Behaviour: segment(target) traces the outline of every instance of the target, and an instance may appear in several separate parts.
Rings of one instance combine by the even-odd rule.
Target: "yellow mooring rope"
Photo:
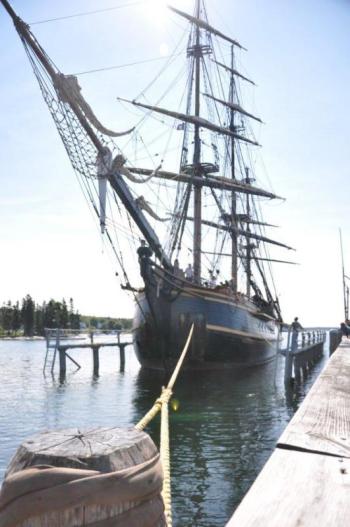
[[[162,464],[164,476],[163,483],[162,496],[164,504],[167,526],[172,527],[171,496],[170,461],[169,428],[169,419],[168,404],[171,398],[173,388],[188,350],[192,338],[194,327],[192,323],[185,345],[167,386],[162,388],[161,396],[156,400],[153,406],[147,413],[135,426],[136,429],[143,430],[157,414],[161,411],[160,449],[160,456]]]

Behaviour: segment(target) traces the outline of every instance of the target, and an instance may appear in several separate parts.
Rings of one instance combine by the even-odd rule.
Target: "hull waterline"
[[[250,303],[234,300],[211,291],[195,291],[188,289],[165,296],[156,291],[149,291],[147,295],[143,293],[138,296],[133,331],[134,346],[138,360],[144,368],[170,370],[176,363],[187,337],[190,327],[194,322],[194,332],[185,366],[189,369],[232,369],[257,366],[271,361],[276,355],[278,335],[278,322],[271,317],[261,312]]]

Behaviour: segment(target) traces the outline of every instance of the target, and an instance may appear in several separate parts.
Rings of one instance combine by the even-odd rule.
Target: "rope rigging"
[[[168,255],[180,254],[182,249],[191,246],[188,242],[194,235],[189,220],[193,205],[191,201],[193,184],[179,181],[165,186],[157,177],[157,172],[177,148],[172,146],[178,139],[175,129],[183,132],[181,149],[180,170],[191,169],[188,163],[193,145],[193,131],[189,120],[177,126],[177,119],[173,118],[171,125],[166,124],[168,131],[165,135],[159,132],[148,142],[148,130],[144,129],[148,117],[154,118],[154,110],[147,110],[137,124],[137,130],[131,129],[124,132],[114,132],[100,123],[92,109],[82,96],[79,84],[75,76],[62,74],[30,34],[45,59],[50,65],[51,70],[46,71],[44,65],[24,38],[23,43],[42,92],[76,173],[85,197],[94,214],[99,215],[102,229],[107,222],[110,227],[107,238],[117,256],[118,265],[123,269],[122,248],[118,239],[118,232],[134,243],[138,234],[128,234],[123,224],[125,217],[120,214],[121,224],[114,219],[109,199],[110,219],[106,213],[106,205],[101,198],[101,189],[107,182],[107,175],[97,161],[102,151],[110,153],[111,167],[130,181],[130,192],[140,211],[145,211],[156,223],[164,224],[164,228],[155,227],[163,238],[162,242]],[[195,25],[191,25],[191,32],[184,31],[174,51],[156,76],[136,98],[148,99],[149,90],[167,68],[172,67],[182,45],[186,34],[188,34],[187,48],[189,57],[185,87],[178,102],[180,106],[187,91],[186,112],[191,113],[194,100],[193,93],[195,57],[191,55],[196,35]],[[221,166],[224,177],[231,164],[230,140],[227,136],[223,137],[213,128],[200,127],[202,136],[200,140],[203,151],[210,150],[213,161],[206,170]],[[209,32],[201,33],[207,39],[202,41],[204,53],[201,59],[202,90],[209,92],[219,91],[225,101],[225,84],[221,75],[212,75],[211,68],[218,72],[219,65],[213,66],[214,60],[205,61],[204,56],[207,52],[216,57],[213,35]],[[123,150],[133,143],[140,146],[139,150],[146,153],[154,168],[146,177],[137,176],[125,166],[125,157],[111,138],[129,134]],[[217,208],[218,225],[227,216],[230,209],[230,194],[223,190],[214,191],[211,187],[209,191],[203,190],[203,212],[212,202]],[[230,237],[220,234],[219,228],[214,231],[203,229],[203,241],[214,246],[214,258],[207,259],[211,269],[219,265],[224,246]],[[234,144],[238,174],[243,182],[247,163],[253,168],[254,162],[250,149],[238,139]],[[221,127],[227,126],[230,114],[228,109],[223,111],[216,99],[205,97],[206,112],[210,121],[216,120]],[[251,234],[264,232],[263,225],[254,225],[253,218],[258,218],[260,213],[255,204],[260,202],[251,197],[251,217],[247,220]],[[183,78],[184,70],[181,68],[171,75],[170,83],[157,99],[158,105]],[[241,212],[237,221],[242,231],[244,226],[245,199],[238,193],[237,200]],[[248,118],[241,114],[241,127],[253,137],[251,124]],[[97,143],[93,141],[87,129],[82,125],[80,114],[86,118],[97,139]],[[255,265],[265,284],[265,265]],[[234,84],[234,91],[238,105],[240,102],[240,88]],[[240,249],[238,253],[242,268],[246,268],[244,255]],[[149,147],[152,142],[157,145],[157,153],[150,152]],[[142,194],[137,192],[135,185],[143,184]],[[147,145],[141,134],[141,129],[145,138],[147,132]],[[128,164],[132,169],[133,163],[128,160]],[[256,254],[261,250],[257,244]],[[201,177],[207,177],[204,170]],[[267,296],[270,290],[265,287]],[[160,163],[155,161],[159,155]],[[266,266],[270,270],[270,261]],[[263,243],[263,251],[267,250]]]

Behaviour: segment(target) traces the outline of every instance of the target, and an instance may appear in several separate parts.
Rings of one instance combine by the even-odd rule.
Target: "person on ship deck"
[[[191,263],[189,263],[185,271],[185,276],[186,280],[190,281],[191,283],[193,280],[193,271]]]

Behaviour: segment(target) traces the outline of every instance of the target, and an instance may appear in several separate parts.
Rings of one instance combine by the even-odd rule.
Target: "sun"
[[[167,5],[167,0],[146,0],[144,8],[149,18],[157,25],[164,24],[169,15],[169,11]]]
[[[149,19],[157,26],[161,26],[167,23],[171,16],[170,6],[185,10],[187,9],[191,14],[195,0],[146,0],[144,4],[143,9]]]

